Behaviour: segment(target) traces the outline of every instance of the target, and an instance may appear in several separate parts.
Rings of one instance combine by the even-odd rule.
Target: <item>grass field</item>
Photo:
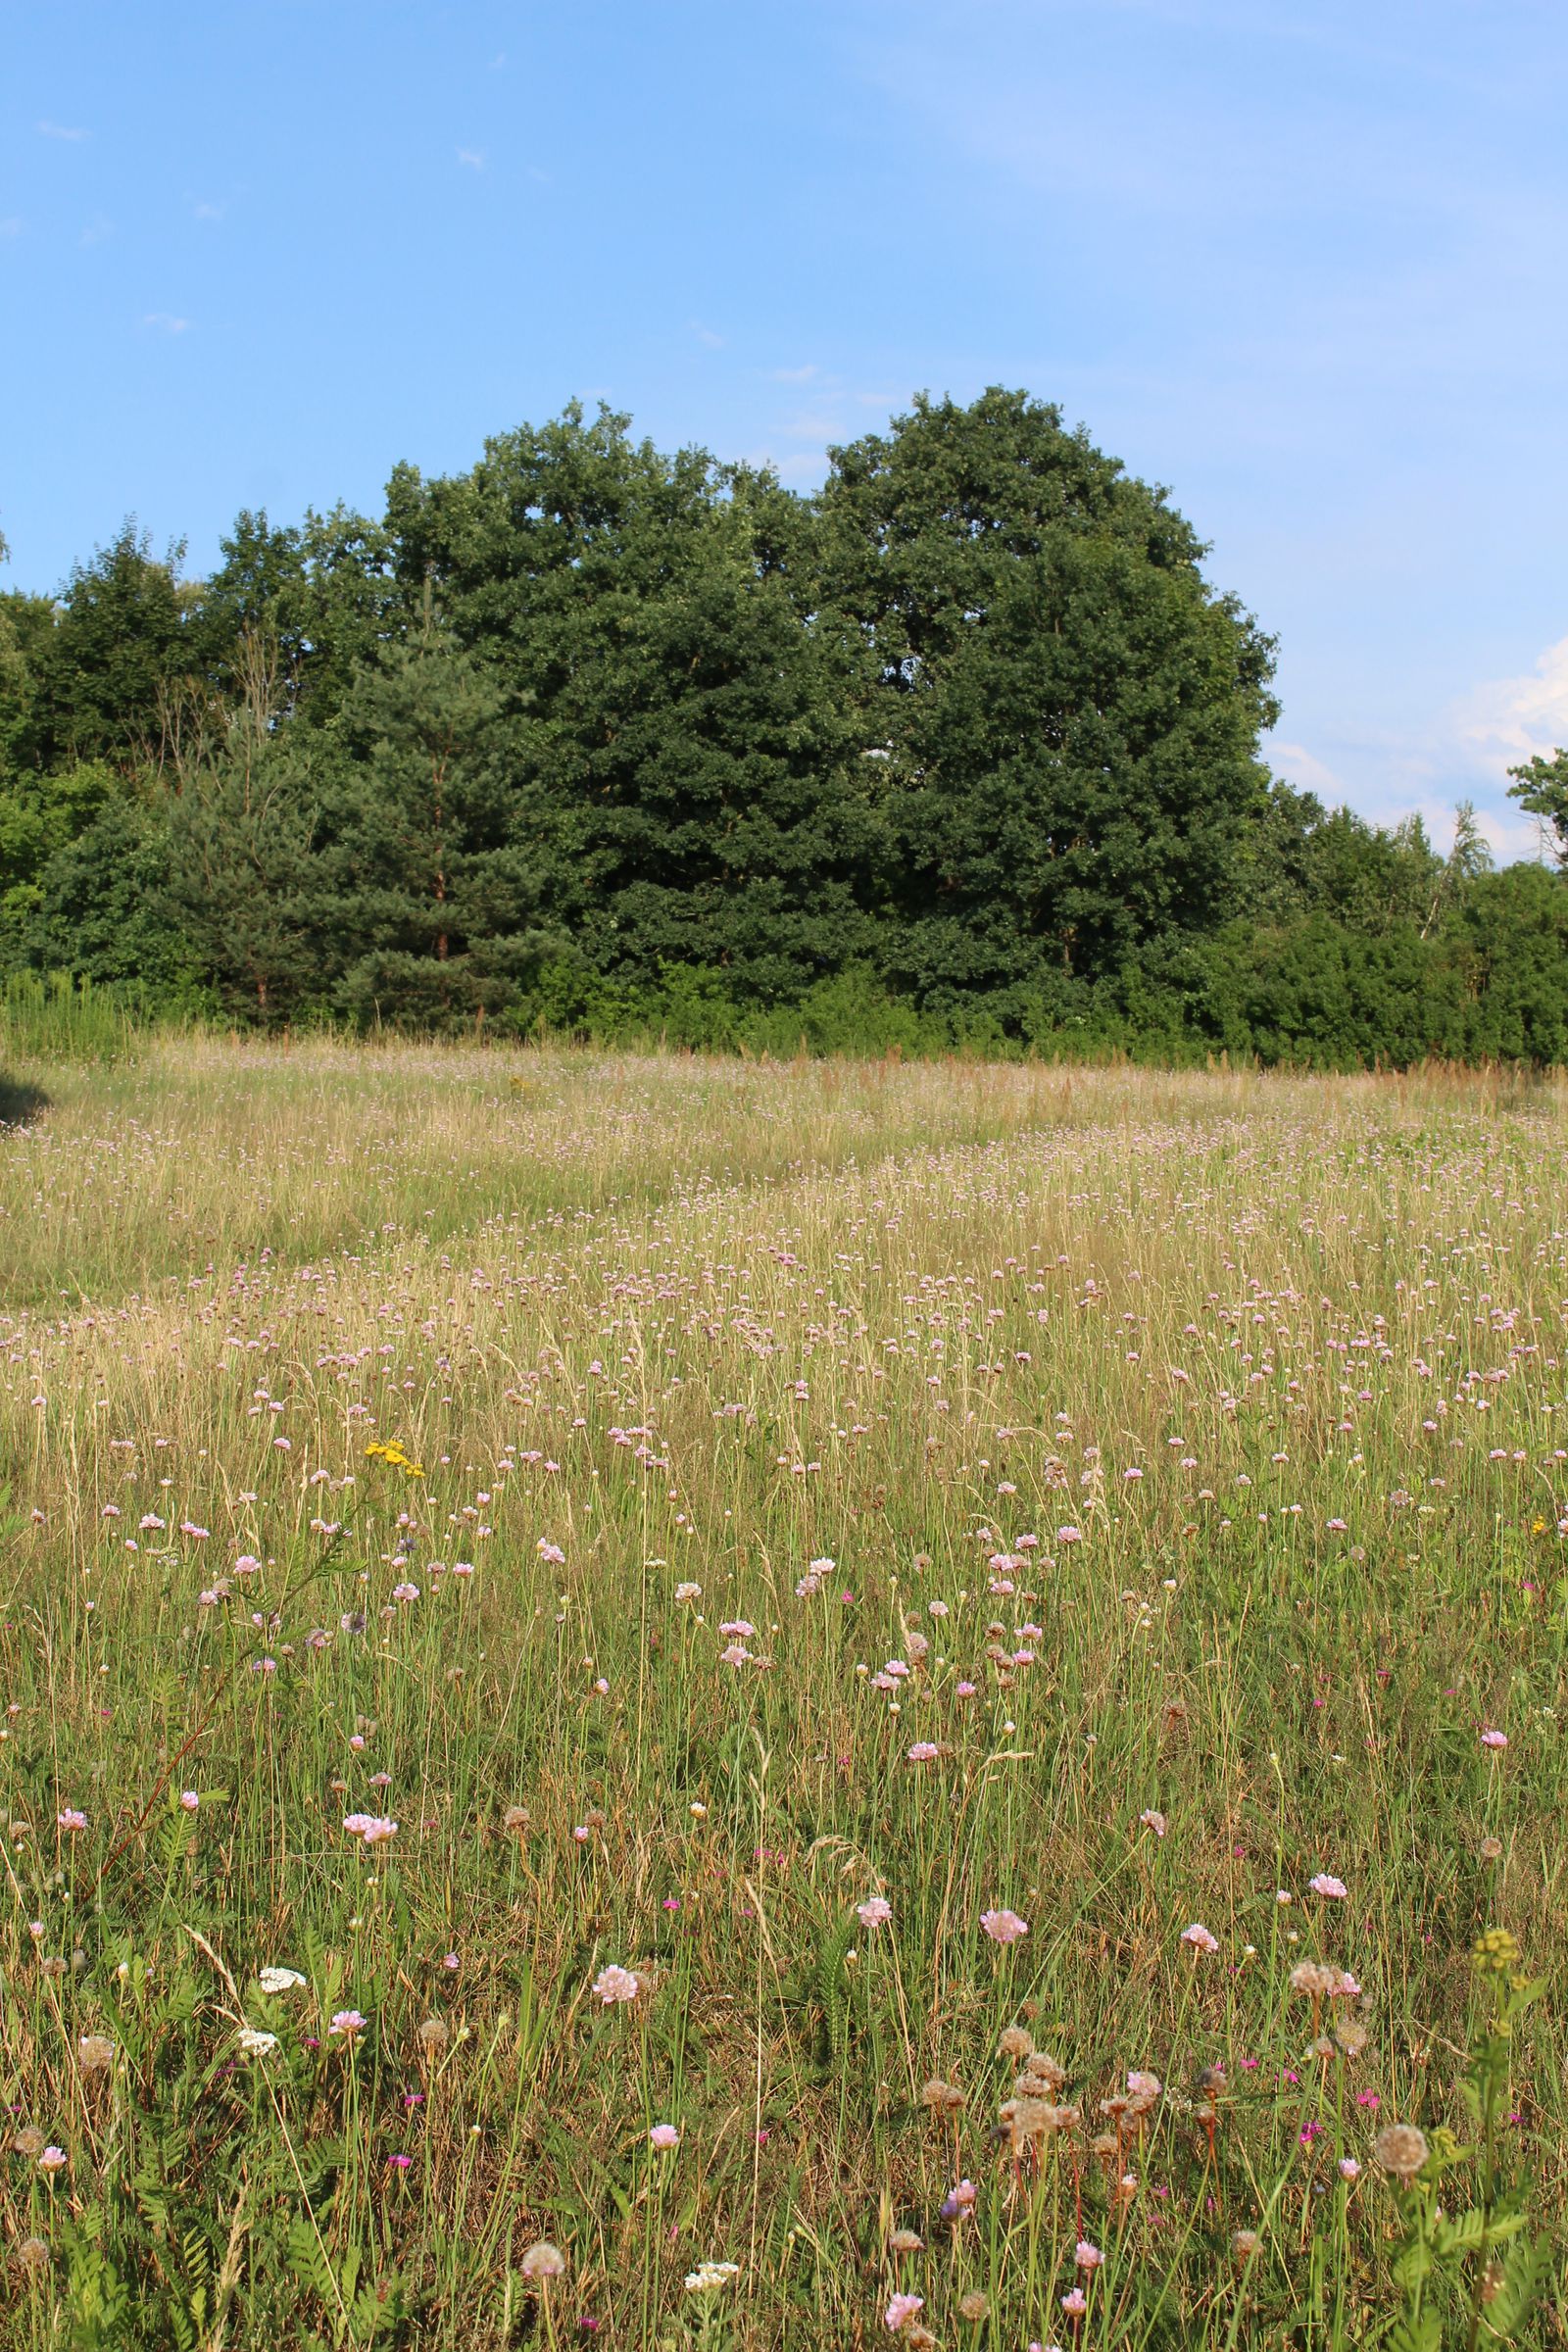
[[[229,1045],[189,1039],[109,1069],[12,1068],[23,1123],[0,1132],[0,2343],[30,2346],[635,2345],[1090,2347],[1554,2343],[1568,2090],[1562,2040],[1568,1451],[1568,1163],[1561,1094],[1520,1081],[1276,1078]]]

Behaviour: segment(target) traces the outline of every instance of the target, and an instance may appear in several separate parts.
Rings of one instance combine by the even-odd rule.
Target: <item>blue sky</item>
[[[1279,635],[1283,719],[1270,751],[1280,770],[1384,820],[1420,808],[1445,839],[1454,800],[1475,798],[1503,855],[1535,848],[1504,793],[1507,761],[1568,740],[1568,9],[1561,0],[0,0],[0,525],[12,544],[11,584],[47,590],[133,511],[161,544],[180,534],[199,572],[238,506],[373,505],[395,460],[439,472],[471,464],[486,434],[604,395],[658,440],[773,461],[792,485],[820,479],[826,443],[880,425],[919,386],[966,397],[995,380],[1054,399],[1139,472],[1164,482],[1213,546],[1209,568]]]

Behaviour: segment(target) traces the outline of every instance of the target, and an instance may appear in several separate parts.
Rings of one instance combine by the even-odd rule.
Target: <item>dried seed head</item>
[[[1002,2033],[999,2044],[999,2051],[1002,2056],[1014,2061],[1028,2059],[1034,2051],[1033,2037],[1025,2028],[1018,2026],[1010,2026]]]
[[[923,2251],[923,2241],[915,2230],[906,2228],[900,2228],[892,2232],[888,2241],[891,2250],[898,2254],[908,2254]]]
[[[431,2056],[438,2055],[448,2046],[451,2032],[443,2019],[432,2016],[424,2020],[416,2030],[416,2038],[424,2051]]]
[[[1341,2047],[1348,2057],[1356,2057],[1364,2050],[1369,2038],[1368,2029],[1359,2020],[1344,2019],[1336,2025],[1335,2034]]]
[[[1235,2231],[1230,2242],[1233,2255],[1238,2262],[1245,2263],[1257,2254],[1261,2241],[1259,2233],[1251,2230],[1243,2229]]]
[[[1053,2055],[1043,2050],[1033,2050],[1024,2062],[1024,2073],[1038,2084],[1055,2092],[1064,2085],[1066,2079],[1065,2071]]]
[[[938,2078],[933,2078],[923,2085],[919,2099],[936,2115],[952,2115],[957,2113],[966,2103],[966,2094]]]
[[[16,2132],[12,2144],[14,2151],[28,2159],[35,2160],[41,2155],[47,2143],[46,2134],[36,2127],[24,2126]]]
[[[524,2278],[547,2280],[561,2277],[566,2269],[564,2257],[556,2246],[548,2241],[539,2241],[528,2248],[520,2260],[519,2269]]]
[[[51,2259],[50,2247],[46,2240],[38,2236],[29,2236],[23,2239],[17,2249],[17,2260],[20,2267],[25,2272],[32,2274],[40,2273],[49,2267]]]
[[[982,2291],[975,2289],[964,2294],[959,2300],[957,2308],[960,2316],[966,2322],[977,2324],[985,2320],[989,2309],[987,2297]]]
[[[1374,2158],[1383,2170],[1402,2180],[1412,2180],[1427,2162],[1430,2152],[1427,2138],[1418,2127],[1396,2123],[1386,2127],[1378,2133],[1373,2145]]]
[[[83,2034],[78,2041],[78,2062],[83,2074],[94,2074],[108,2071],[113,2067],[115,2056],[115,2044],[102,2034]]]

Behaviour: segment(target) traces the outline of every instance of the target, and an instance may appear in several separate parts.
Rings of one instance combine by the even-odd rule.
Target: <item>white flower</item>
[[[260,2057],[268,2055],[278,2046],[278,2038],[275,2034],[245,2026],[238,2034],[238,2045],[243,2054]]]
[[[264,1993],[274,1995],[296,1988],[304,1988],[308,1980],[297,1971],[283,1966],[270,1965],[259,1971],[258,1982]]]
[[[730,2262],[716,2262],[709,2261],[685,2276],[685,2285],[688,2291],[703,2293],[710,2292],[724,2285],[739,2276],[740,2265]]]

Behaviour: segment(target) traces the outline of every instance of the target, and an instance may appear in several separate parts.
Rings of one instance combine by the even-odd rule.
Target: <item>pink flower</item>
[[[1346,1899],[1348,1892],[1346,1886],[1338,1879],[1326,1873],[1318,1873],[1309,1882],[1309,1889],[1325,1899]]]
[[[1060,2306],[1064,2313],[1074,2317],[1083,2315],[1087,2309],[1087,2300],[1082,2288],[1075,2286],[1060,2298]]]
[[[892,1916],[891,1904],[882,1895],[876,1895],[857,1906],[857,1914],[862,1925],[868,1930],[875,1930],[888,1923]]]
[[[182,1790],[178,1801],[181,1809],[193,1813],[199,1808],[200,1800],[199,1792],[193,1789]]]
[[[1075,2259],[1080,2269],[1092,2270],[1101,2266],[1104,2258],[1102,2252],[1091,2241],[1080,2239],[1075,2247]]]
[[[366,2017],[356,2009],[346,2009],[333,2014],[329,2027],[329,2034],[351,2041],[356,2034],[365,2030],[368,2024]]]
[[[83,1812],[71,1808],[64,1808],[57,1813],[57,1823],[59,1828],[69,1834],[74,1834],[84,1830],[88,1827],[87,1816]]]
[[[1353,2182],[1360,2175],[1361,2167],[1358,2161],[1352,2157],[1347,2156],[1339,2160],[1338,2169],[1341,2177],[1348,2182]]]
[[[1194,1922],[1181,1932],[1180,1941],[1192,1945],[1195,1950],[1211,1954],[1218,1949],[1218,1940],[1201,1923]]]
[[[976,1695],[977,1686],[969,1681],[960,1681],[956,1687],[956,1695],[959,1698],[968,1698]]]
[[[1058,1544],[1073,1544],[1082,1541],[1081,1532],[1076,1526],[1068,1525],[1057,1528],[1056,1539]]]
[[[1493,1728],[1487,1728],[1480,1734],[1481,1743],[1489,1749],[1500,1751],[1508,1746],[1508,1738],[1502,1731]]]
[[[634,1973],[618,1965],[611,1964],[602,1969],[593,1984],[592,1992],[606,2006],[635,2001],[641,1989],[640,1981]]]
[[[916,2294],[901,2292],[891,2296],[884,2318],[884,2324],[890,2331],[899,2332],[923,2309],[924,2299]]]
[[[678,2145],[680,2135],[677,2127],[667,2123],[660,2123],[651,2128],[649,2134],[650,2143],[657,2151],[670,2151]]]
[[[1028,1923],[1009,1908],[989,1909],[980,1916],[980,1924],[986,1935],[996,1942],[1005,1945],[1018,1941],[1029,1933]]]
[[[343,1826],[346,1831],[360,1838],[367,1846],[389,1840],[397,1832],[399,1825],[396,1820],[360,1813],[354,1813],[344,1818]]]
[[[1166,1833],[1167,1823],[1165,1815],[1156,1809],[1147,1809],[1140,1816],[1140,1824],[1151,1829],[1157,1838],[1162,1838]]]
[[[58,2172],[66,2167],[68,2160],[66,2153],[57,2145],[51,2144],[45,2146],[37,2159],[38,2169],[51,2174]]]
[[[920,1740],[911,1744],[906,1752],[908,1761],[915,1763],[922,1763],[936,1760],[940,1752],[938,1745],[928,1740]]]

